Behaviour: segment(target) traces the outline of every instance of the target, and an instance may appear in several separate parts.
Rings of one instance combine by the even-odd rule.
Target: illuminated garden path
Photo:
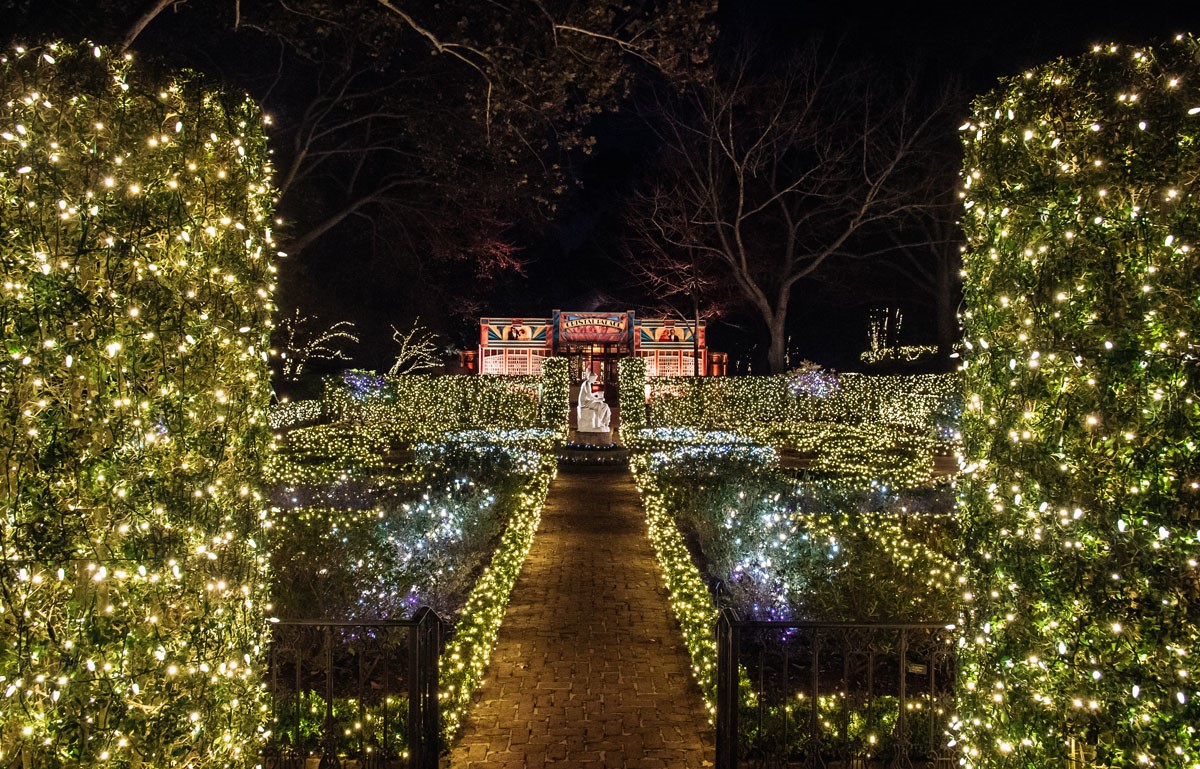
[[[565,468],[552,484],[535,540],[516,584],[483,688],[448,762],[452,769],[504,769],[561,763],[573,767],[677,768],[711,766],[714,753],[711,731],[651,545],[647,541],[639,497],[627,468]]]

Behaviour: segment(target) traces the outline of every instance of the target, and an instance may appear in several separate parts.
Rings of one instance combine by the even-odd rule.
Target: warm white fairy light
[[[638,431],[635,443],[646,450],[630,461],[646,512],[648,531],[692,660],[693,671],[711,713],[715,715],[716,601],[708,586],[718,580],[725,585],[720,600],[733,606],[744,619],[781,619],[946,621],[952,613],[957,575],[949,517],[952,499],[947,490],[911,492],[911,498],[936,509],[910,510],[904,496],[850,478],[845,485],[797,479],[779,469],[775,451],[734,433],[687,428],[651,428]],[[829,711],[845,715],[845,703],[830,703]],[[741,697],[751,704],[755,693],[743,685]]]
[[[561,438],[566,436],[569,383],[566,358],[547,358],[542,374],[518,376],[412,374],[396,376],[380,376],[370,372],[346,371],[341,377],[327,378],[323,401],[328,414],[339,421],[375,424],[389,440],[410,441],[437,438],[448,431],[478,427],[516,428],[541,427],[558,431]]]
[[[420,605],[430,605],[451,625],[446,628],[450,640],[440,658],[439,690],[443,739],[448,745],[462,724],[474,690],[481,684],[512,589],[540,521],[540,511],[556,468],[557,431],[536,428],[451,431],[414,447],[414,462],[399,467],[385,459],[387,427],[364,421],[291,429],[271,463],[275,526],[271,538],[277,573],[289,578],[277,590],[280,609],[292,616],[407,617]],[[279,728],[300,742],[304,735],[320,734],[324,716],[323,702],[313,693],[311,711],[297,716],[293,702],[279,708]],[[351,586],[350,593],[332,591],[336,605],[323,605],[331,590],[305,591],[314,570],[333,585]],[[350,720],[362,703],[341,697],[332,704],[339,723]],[[295,555],[318,552],[320,563],[306,563]],[[319,754],[322,745],[310,738],[303,747]],[[382,728],[382,713],[376,713],[372,730]]]
[[[1090,55],[1045,65],[979,99],[963,133],[966,150],[964,174],[967,399],[963,428],[968,472],[963,483],[964,552],[972,567],[962,587],[967,609],[960,647],[960,710],[954,736],[963,767],[1056,766],[1200,767],[1195,649],[1200,633],[1197,569],[1200,542],[1195,523],[1200,424],[1198,351],[1190,340],[1200,322],[1196,300],[1200,123],[1192,110],[1200,97],[1200,45],[1188,35],[1155,49],[1098,45]]]
[[[51,45],[0,55],[0,259],[0,301],[7,343],[0,382],[6,405],[8,485],[0,531],[5,590],[0,601],[0,634],[6,650],[0,663],[0,763],[21,766],[248,766],[256,761],[263,713],[260,661],[266,595],[259,468],[270,437],[263,412],[269,396],[266,357],[273,293],[270,171],[257,108],[248,100],[228,99],[193,77],[156,85],[127,57],[90,46]],[[201,247],[181,238],[188,230],[210,232]]]

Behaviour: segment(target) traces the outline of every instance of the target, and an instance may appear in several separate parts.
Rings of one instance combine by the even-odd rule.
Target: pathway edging
[[[575,767],[624,767],[630,769],[671,769],[712,766],[713,738],[700,694],[691,674],[689,659],[646,533],[639,497],[626,467],[562,469],[551,487],[535,539],[513,593],[485,681],[461,735],[443,765],[456,769],[514,769],[563,762]]]

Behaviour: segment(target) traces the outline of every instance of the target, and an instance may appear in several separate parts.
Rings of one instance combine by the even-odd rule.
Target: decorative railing
[[[410,620],[380,621],[280,620],[273,625],[268,684],[272,706],[272,726],[263,757],[265,769],[343,769],[437,769],[439,753],[438,660],[442,644],[443,622],[426,606]]]
[[[748,767],[841,767],[859,769],[953,766],[946,735],[953,699],[954,651],[952,631],[940,623],[884,624],[838,622],[741,621],[727,608],[718,619],[716,734],[717,769]]]

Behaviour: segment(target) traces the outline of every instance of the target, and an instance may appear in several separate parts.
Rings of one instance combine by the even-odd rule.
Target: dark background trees
[[[550,0],[450,0],[435,5],[404,0],[266,0],[253,4],[230,0],[0,0],[8,40],[56,35],[121,45],[140,19],[149,19],[132,43],[137,54],[215,74],[250,92],[275,117],[271,132],[280,196],[280,243],[287,253],[278,297],[285,315],[297,309],[324,322],[356,321],[364,342],[355,351],[356,364],[386,369],[392,352],[390,326],[407,327],[416,316],[458,344],[473,344],[477,314],[545,315],[552,308],[650,307],[659,301],[631,276],[659,255],[700,265],[697,255],[659,240],[632,251],[640,227],[628,204],[634,189],[651,190],[662,139],[632,106],[654,86],[682,92],[702,87],[712,56],[740,51],[746,41],[771,52],[746,84],[763,90],[811,39],[820,38],[847,60],[896,85],[896,71],[918,71],[917,96],[927,100],[955,76],[965,83],[953,114],[966,114],[966,95],[992,88],[995,78],[1101,40],[1143,41],[1196,27],[1200,7],[1184,14],[1133,14],[1117,3],[955,8],[886,6],[862,14],[855,7],[776,0],[724,0],[714,15],[709,2],[642,0],[623,6]],[[867,310],[877,304],[903,308],[908,343],[953,339],[956,283],[938,280],[956,272],[957,136],[942,146],[940,214],[863,238],[850,259],[827,259],[787,294],[786,354],[844,367],[854,366],[865,343]],[[709,332],[714,348],[728,350],[740,370],[766,368],[768,324],[761,310],[727,304]],[[885,257],[863,258],[890,245],[902,246]],[[684,293],[674,305],[688,311],[693,299]]]
[[[846,58],[835,46],[816,43],[782,53],[746,42],[715,61],[710,77],[656,89],[646,112],[660,146],[658,159],[629,216],[651,222],[664,247],[695,255],[703,264],[702,271],[731,281],[744,304],[767,331],[769,371],[779,373],[786,369],[789,310],[802,281],[822,270],[837,270],[836,261],[868,259],[897,249],[896,234],[908,231],[940,197],[936,169],[945,159],[935,150],[953,139],[948,92],[928,94],[919,89],[915,72],[889,77]]]
[[[280,304],[324,319],[357,321],[363,340],[358,363],[386,367],[390,352],[389,328],[419,316],[441,331],[466,328],[487,303],[488,290],[497,275],[521,271],[524,233],[540,231],[579,180],[572,166],[591,152],[595,139],[587,129],[595,116],[619,105],[636,70],[671,71],[706,56],[709,8],[705,3],[671,0],[614,5],[547,0],[516,0],[512,3],[458,0],[431,5],[393,0],[302,0],[259,3],[143,0],[105,0],[91,5],[57,0],[37,3],[6,2],[18,35],[88,38],[159,59],[171,66],[203,70],[250,92],[273,118],[271,133],[279,203],[279,243],[288,256],[281,271]]]

